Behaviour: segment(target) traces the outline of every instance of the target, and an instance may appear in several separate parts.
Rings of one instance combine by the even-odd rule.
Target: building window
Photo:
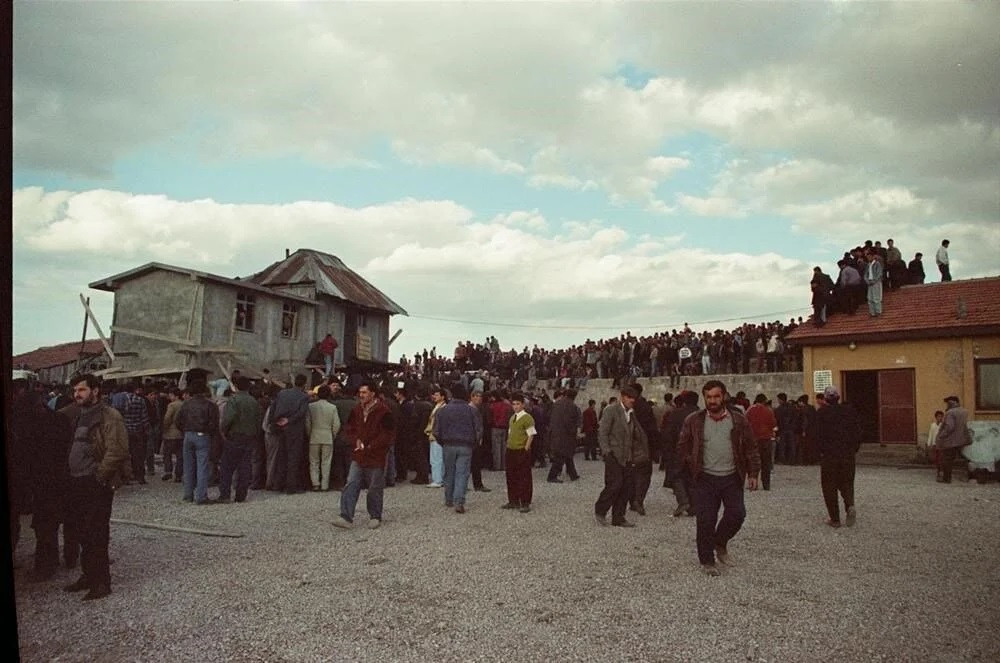
[[[236,307],[236,329],[247,331],[253,331],[255,319],[255,295],[243,293],[238,293]]]
[[[367,314],[359,312],[357,316],[358,326],[359,329],[367,329]]]
[[[297,316],[298,310],[298,304],[287,303],[283,303],[281,323],[281,336],[287,338],[298,338]]]
[[[976,397],[976,410],[1000,410],[1000,358],[992,358],[988,359],[975,359]]]

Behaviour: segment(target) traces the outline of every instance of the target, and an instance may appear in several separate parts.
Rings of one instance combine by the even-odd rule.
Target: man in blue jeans
[[[219,409],[208,397],[208,386],[202,381],[195,381],[189,387],[190,398],[184,401],[177,416],[177,426],[184,433],[183,446],[183,475],[184,501],[193,501],[197,504],[213,504],[216,500],[209,500],[207,493],[210,469],[209,459],[214,437],[219,434]]]
[[[739,410],[726,408],[726,387],[720,380],[708,380],[702,389],[706,409],[686,417],[682,427],[678,447],[681,462],[688,468],[691,479],[691,491],[696,514],[696,537],[698,558],[704,572],[710,576],[720,576],[715,560],[729,564],[728,543],[740,529],[746,517],[743,488],[744,478],[750,491],[756,490],[761,463],[757,445],[749,422]],[[718,514],[720,506],[725,507],[720,521]]]
[[[453,507],[458,514],[465,513],[465,497],[470,473],[473,450],[482,433],[482,421],[477,409],[466,400],[467,394],[465,387],[460,384],[454,384],[451,389],[451,399],[439,409],[434,419],[433,430],[434,438],[442,445],[444,465],[444,498],[446,507]]]
[[[378,396],[376,386],[371,381],[364,381],[357,390],[358,403],[352,410],[345,426],[345,437],[352,445],[352,459],[346,484],[341,494],[339,517],[332,523],[335,527],[350,529],[353,525],[355,510],[362,486],[362,480],[367,481],[367,508],[370,519],[368,527],[373,530],[381,525],[387,453],[395,438],[395,426],[390,409]]]

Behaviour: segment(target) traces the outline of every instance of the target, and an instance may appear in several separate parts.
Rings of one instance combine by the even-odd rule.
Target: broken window
[[[236,321],[235,325],[237,329],[247,331],[253,331],[255,318],[255,295],[244,293],[238,293],[236,305]]]
[[[298,306],[299,305],[287,302],[283,304],[282,312],[281,333],[282,337],[289,338],[298,338],[297,322]]]

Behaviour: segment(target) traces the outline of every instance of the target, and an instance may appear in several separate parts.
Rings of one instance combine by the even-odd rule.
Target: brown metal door
[[[915,383],[915,373],[913,369],[902,369],[898,370],[882,370],[878,372],[879,424],[879,439],[881,443],[892,443],[911,444],[916,442]]]

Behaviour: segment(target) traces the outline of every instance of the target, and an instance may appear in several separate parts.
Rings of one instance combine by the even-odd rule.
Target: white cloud
[[[361,208],[305,201],[289,205],[231,205],[209,201],[176,201],[163,196],[138,196],[116,191],[42,192],[34,188],[14,190],[15,238],[22,247],[15,268],[15,339],[48,315],[73,320],[79,307],[75,292],[92,294],[100,316],[110,316],[110,299],[85,289],[88,282],[156,260],[227,276],[248,275],[283,257],[283,248],[309,247],[334,253],[415,315],[471,320],[553,320],[586,328],[643,323],[652,325],[705,310],[704,294],[718,289],[734,302],[736,315],[798,307],[804,263],[775,255],[724,254],[679,248],[681,237],[674,235],[633,237],[623,229],[597,219],[564,222],[558,235],[546,235],[547,221],[538,211],[519,211],[480,222],[471,211],[450,201],[405,200]],[[773,283],[764,290],[753,284],[762,269],[772,275]],[[48,312],[37,311],[25,303],[45,299]],[[274,246],[273,227],[282,227],[282,246]],[[66,339],[56,323],[54,343]],[[643,285],[669,283],[671,287],[647,289]],[[519,335],[527,344],[532,334],[528,329]],[[576,342],[578,334],[564,331],[564,337]],[[406,328],[406,318],[393,323]]]

